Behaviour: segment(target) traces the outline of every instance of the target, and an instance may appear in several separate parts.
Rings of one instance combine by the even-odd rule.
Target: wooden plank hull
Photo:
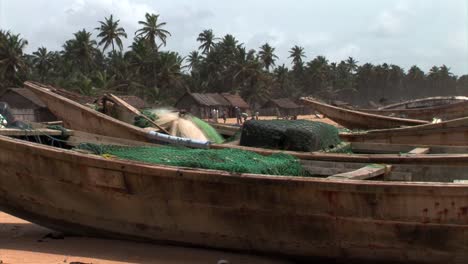
[[[378,109],[419,109],[431,107],[435,107],[439,106],[452,104],[467,101],[468,97],[462,96],[435,96],[437,97],[432,97],[416,99],[383,106]]]
[[[358,111],[341,108],[322,103],[308,98],[300,98],[306,103],[310,105],[330,119],[347,128],[352,129],[380,129],[419,125],[429,123],[426,121],[400,118],[378,115],[371,114]]]
[[[47,106],[53,114],[63,121],[63,125],[68,128],[101,135],[114,137],[118,137],[135,140],[145,141],[147,132],[139,128],[118,120],[94,110],[80,104],[50,91],[34,83],[26,82],[25,86],[35,93]]]
[[[468,146],[468,119],[467,117],[439,123],[423,125],[404,128],[387,129],[379,130],[375,130],[359,133],[343,133],[339,135],[343,140],[351,142],[370,142],[381,143],[404,144],[416,144],[414,143],[425,145],[449,145]]]
[[[455,103],[449,104],[431,107],[422,108],[406,109],[359,109],[358,111],[379,115],[391,116],[423,120],[431,121],[434,118],[439,118],[444,120],[448,120],[460,118],[468,116],[468,101],[463,101]]]
[[[375,181],[346,181],[312,178],[228,174],[215,171],[186,169],[112,160],[72,152],[7,138],[0,136],[0,197],[0,209],[39,224],[69,233],[103,236],[190,245],[302,257],[327,257],[331,258],[397,261],[416,261],[424,263],[466,263],[468,259],[468,185],[456,184],[393,183]]]

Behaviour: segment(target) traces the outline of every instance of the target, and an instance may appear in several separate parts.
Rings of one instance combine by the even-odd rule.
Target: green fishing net
[[[223,138],[211,125],[204,121],[196,117],[192,116],[191,115],[190,119],[196,126],[200,128],[206,137],[212,142],[220,144],[224,142]]]
[[[101,155],[105,154],[115,156],[119,158],[157,164],[196,168],[212,169],[240,173],[246,173],[276,175],[303,176],[308,176],[308,174],[303,168],[298,159],[290,155],[282,153],[275,154],[268,156],[263,156],[254,152],[236,149],[212,149],[208,150],[183,148],[170,146],[152,147],[147,146],[129,147],[106,145],[99,145],[87,143],[81,144],[76,148],[90,151],[95,154]]]
[[[153,124],[141,116],[136,116],[134,121],[134,125],[139,127],[141,128],[152,127],[153,125]],[[146,110],[141,111],[141,113],[148,118],[153,121],[157,120],[157,116],[153,112]]]
[[[247,146],[260,147],[291,150],[298,151],[328,151],[336,148],[341,142],[337,128],[331,125],[320,122],[316,122],[305,120],[250,120],[245,123],[242,129],[242,133],[240,141],[240,145]]]

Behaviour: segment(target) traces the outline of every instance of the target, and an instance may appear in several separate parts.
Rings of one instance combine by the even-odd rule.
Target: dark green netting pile
[[[201,129],[204,135],[212,142],[219,144],[223,143],[224,141],[223,137],[209,124],[206,122],[196,117],[192,116],[188,117],[197,127]]]
[[[240,141],[241,145],[246,146],[270,148],[300,151],[328,151],[336,148],[341,142],[337,128],[331,125],[320,122],[316,122],[305,120],[250,120],[244,124]]]
[[[134,120],[134,125],[137,126],[141,128],[151,127],[154,125],[142,116],[136,116]],[[155,121],[157,120],[157,116],[153,112],[146,110],[144,110],[140,113],[143,115],[150,119],[150,120]]]
[[[119,158],[157,164],[196,168],[212,169],[240,173],[246,173],[276,175],[305,176],[309,176],[303,168],[298,159],[290,155],[281,153],[275,154],[268,156],[263,156],[253,152],[235,149],[214,149],[208,150],[183,148],[166,146],[156,147],[141,146],[137,147],[129,147],[106,145],[99,145],[87,143],[81,144],[76,148],[90,151],[95,154],[101,155],[105,154],[115,156]]]

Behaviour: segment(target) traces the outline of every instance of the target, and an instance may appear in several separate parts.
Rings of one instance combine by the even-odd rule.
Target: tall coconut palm
[[[49,71],[53,66],[53,54],[52,52],[48,52],[46,48],[41,46],[38,50],[32,53],[33,55],[32,62],[38,73],[39,73],[41,82],[44,82],[46,79]]]
[[[166,46],[166,42],[167,36],[171,36],[170,32],[162,28],[168,23],[164,22],[158,23],[159,15],[146,13],[145,17],[146,21],[139,21],[138,23],[143,26],[143,27],[135,32],[136,36],[144,38],[153,50],[157,50],[161,45],[157,46],[156,39],[160,39],[162,45]]]
[[[275,62],[278,57],[274,54],[275,48],[271,47],[268,43],[266,43],[260,47],[259,55],[260,59],[262,62],[268,72],[270,67],[275,65]]]
[[[293,61],[294,68],[298,68],[302,66],[303,62],[303,58],[307,57],[306,56],[304,50],[304,48],[296,45],[294,47],[293,46],[289,52],[290,54],[289,58],[292,58],[292,63]]]
[[[98,44],[99,46],[103,45],[103,51],[105,51],[111,44],[113,53],[115,51],[115,47],[114,42],[115,42],[121,51],[123,49],[122,38],[127,38],[127,35],[122,27],[118,27],[120,20],[113,21],[113,15],[110,15],[110,17],[105,19],[105,21],[99,21],[101,27],[94,28],[101,32],[96,36],[102,39],[100,41]]]
[[[218,38],[215,38],[215,36],[212,30],[210,29],[206,29],[208,30],[204,30],[198,35],[197,42],[198,40],[201,44],[199,47],[203,54],[207,54],[209,52],[213,49],[215,43],[213,42]]]
[[[75,33],[74,34],[75,38],[67,41],[64,45],[64,49],[63,54],[65,59],[70,61],[73,69],[85,73],[89,73],[95,64],[95,59],[98,52],[96,48],[96,41],[91,39],[91,33],[84,29]]]
[[[195,71],[198,70],[200,63],[202,58],[198,52],[199,51],[194,51],[190,52],[187,58],[188,65],[188,69],[191,69]]]
[[[19,34],[15,35],[8,31],[0,31],[0,80],[3,80],[2,84],[0,84],[5,86],[10,85],[20,85],[22,82],[21,78],[23,77],[26,72],[27,65],[25,61],[25,57],[23,54],[23,50],[29,42],[21,38]]]
[[[355,71],[356,71],[358,67],[357,65],[358,61],[357,61],[352,57],[347,57],[349,58],[345,61],[351,73],[355,73]]]

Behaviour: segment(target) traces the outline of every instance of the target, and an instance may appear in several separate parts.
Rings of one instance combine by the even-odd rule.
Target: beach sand
[[[287,261],[270,258],[212,250],[179,247],[123,241],[80,237],[65,237],[61,239],[43,238],[53,231],[1,212],[0,213],[0,263],[4,264],[21,263],[29,264],[74,263],[94,264],[101,263],[105,264],[130,263],[181,264],[185,263],[194,264],[215,264],[220,260],[226,260],[231,264],[246,264],[250,263],[265,264],[285,264]]]
[[[303,119],[312,121],[316,121],[326,123],[340,128],[343,126],[341,126],[335,122],[327,118],[318,118],[317,116],[313,115],[300,115],[296,118],[301,119]],[[260,116],[259,119],[262,120],[271,120],[278,119],[274,116]],[[226,122],[226,124],[236,124],[237,121],[236,118],[228,118]],[[219,123],[223,123],[223,121],[220,117],[218,120]],[[250,116],[249,118],[246,120],[250,120]]]

